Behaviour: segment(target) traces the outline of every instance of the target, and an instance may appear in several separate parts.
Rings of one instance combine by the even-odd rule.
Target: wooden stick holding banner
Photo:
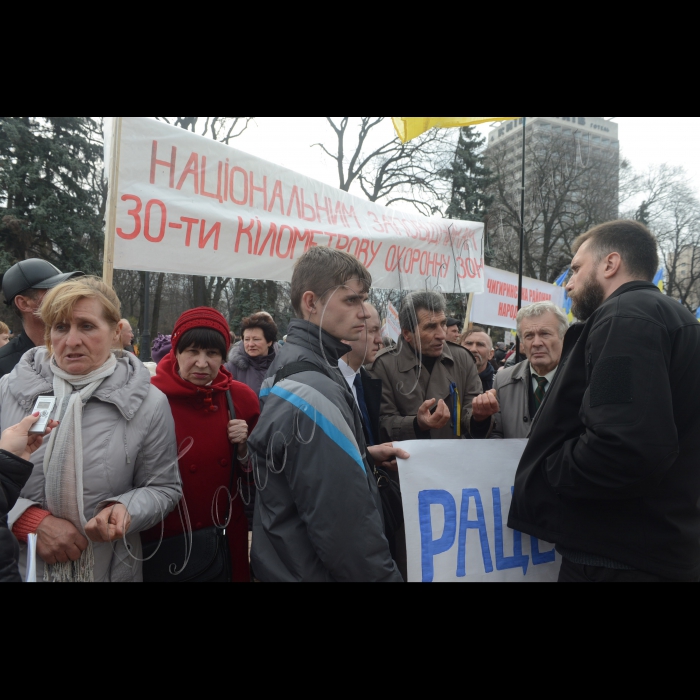
[[[463,332],[464,333],[471,329],[472,325],[471,319],[472,315],[475,293],[470,293],[469,297]]]
[[[117,210],[119,191],[119,173],[121,150],[122,117],[115,117],[112,128],[109,170],[109,189],[106,222],[104,248],[103,279],[106,284],[113,286],[115,244],[115,236],[117,216]]]

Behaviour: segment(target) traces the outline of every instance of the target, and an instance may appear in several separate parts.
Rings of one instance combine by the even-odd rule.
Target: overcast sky
[[[332,185],[338,186],[338,178],[332,161],[317,148],[312,148],[313,144],[321,141],[333,145],[334,135],[324,117],[258,117],[250,129],[231,145],[235,147]],[[623,155],[630,160],[635,169],[645,169],[651,165],[665,163],[684,166],[692,177],[700,193],[700,117],[619,117],[615,119],[620,124],[620,138]],[[393,131],[388,121],[383,128],[389,139]],[[480,127],[484,133],[488,132],[490,125]]]

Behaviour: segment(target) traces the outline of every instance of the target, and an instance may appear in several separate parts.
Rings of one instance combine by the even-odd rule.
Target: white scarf
[[[46,505],[49,512],[55,517],[69,521],[84,535],[87,522],[84,512],[82,419],[84,406],[106,378],[114,374],[118,363],[115,356],[111,354],[103,366],[88,375],[82,376],[71,375],[60,369],[52,357],[51,364],[54,377],[53,386],[58,408],[55,419],[61,422],[60,428],[52,432],[46,451],[44,462]],[[45,580],[55,582],[94,582],[94,550],[91,542],[79,561],[45,566]]]

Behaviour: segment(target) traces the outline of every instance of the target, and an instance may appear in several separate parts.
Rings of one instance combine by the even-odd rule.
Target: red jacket
[[[151,382],[168,397],[175,423],[180,452],[191,437],[195,442],[180,462],[184,496],[193,531],[209,528],[215,525],[212,515],[213,504],[218,488],[229,488],[234,450],[228,439],[227,432],[230,419],[226,395],[227,390],[231,391],[237,419],[246,421],[251,433],[257,424],[260,414],[259,399],[250,388],[233,380],[232,375],[223,367],[215,382],[209,387],[201,388],[183,380],[178,374],[176,357],[171,353],[159,364],[157,376]],[[231,521],[228,531],[235,582],[246,582],[250,581],[248,553],[248,525],[244,512],[242,500],[239,495],[234,501]],[[179,508],[165,520],[164,538],[184,535]],[[218,498],[220,522],[226,518],[226,499],[223,493]],[[237,493],[239,477],[243,477],[243,489],[246,494],[246,476],[241,471],[238,464],[233,494]],[[162,531],[159,526],[145,535],[144,541],[158,540]]]

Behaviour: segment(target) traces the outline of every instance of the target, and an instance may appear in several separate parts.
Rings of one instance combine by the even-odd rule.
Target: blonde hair
[[[8,334],[9,336],[10,331],[9,327],[4,323],[0,321],[0,335]]]
[[[120,300],[112,288],[105,284],[101,279],[94,277],[82,277],[64,283],[49,291],[44,300],[40,310],[40,316],[46,327],[45,339],[47,348],[52,352],[51,337],[51,330],[58,323],[71,321],[76,304],[83,299],[97,299],[102,306],[104,319],[112,328],[116,328],[122,319]]]

